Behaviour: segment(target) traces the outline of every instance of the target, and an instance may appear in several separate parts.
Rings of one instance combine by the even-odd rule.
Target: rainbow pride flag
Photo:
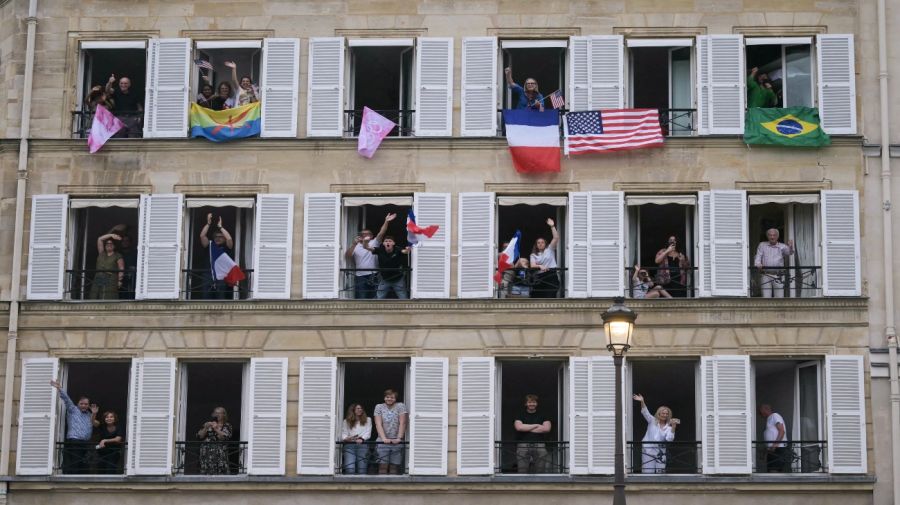
[[[190,117],[191,137],[204,137],[214,142],[222,142],[234,139],[259,136],[261,127],[260,103],[256,102],[246,105],[221,111],[215,111],[191,102]]]

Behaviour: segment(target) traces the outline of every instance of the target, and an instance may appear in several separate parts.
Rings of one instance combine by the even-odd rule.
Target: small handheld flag
[[[367,158],[371,158],[380,145],[383,139],[395,128],[397,124],[367,107],[364,106],[361,126],[358,139],[358,150],[359,154]]]
[[[412,209],[409,209],[406,226],[407,230],[407,240],[410,246],[416,246],[418,243],[418,239],[417,235],[424,235],[428,238],[430,238],[438,231],[439,227],[438,225],[431,225],[423,228],[417,225],[415,215]]]
[[[550,95],[551,106],[555,109],[560,109],[565,108],[565,98],[561,93],[559,89]]]
[[[92,154],[96,153],[106,142],[110,138],[117,132],[126,126],[124,123],[116,117],[102,105],[97,105],[94,115],[88,139],[89,152]]]
[[[196,65],[200,68],[211,70],[214,70],[212,64],[208,61],[198,58],[194,60],[195,65]]]
[[[507,246],[500,254],[498,258],[498,263],[497,270],[493,278],[496,283],[501,283],[504,272],[513,266],[519,257],[519,244],[521,237],[521,233],[518,229],[514,236],[509,242]]]
[[[228,286],[234,287],[240,281],[245,279],[245,275],[241,269],[225,251],[222,247],[211,241],[209,245],[210,263],[213,277],[217,280],[224,280]]]

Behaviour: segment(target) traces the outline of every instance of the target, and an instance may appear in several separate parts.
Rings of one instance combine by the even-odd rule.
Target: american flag
[[[657,109],[607,109],[601,111],[571,112],[564,115],[565,131],[564,154],[569,155],[595,151],[600,152],[625,150],[659,146],[663,145],[663,137]]]
[[[559,90],[558,90],[550,95],[550,99],[553,109],[560,109],[565,107],[565,99]]]
[[[202,68],[210,70],[214,70],[214,69],[211,63],[205,60],[199,58],[194,60],[194,63],[200,68]]]

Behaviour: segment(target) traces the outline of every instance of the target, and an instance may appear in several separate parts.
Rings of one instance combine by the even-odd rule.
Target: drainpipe
[[[14,239],[12,258],[9,318],[4,389],[2,424],[0,433],[0,475],[8,475],[10,466],[10,433],[12,426],[13,388],[14,382],[17,341],[18,311],[21,283],[21,267],[27,172],[27,164],[29,151],[30,119],[34,67],[35,41],[37,22],[37,0],[29,0],[27,27],[26,61],[22,99],[22,109],[20,127],[20,142],[18,163]]]

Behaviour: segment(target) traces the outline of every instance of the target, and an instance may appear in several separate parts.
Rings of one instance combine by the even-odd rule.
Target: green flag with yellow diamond
[[[805,107],[777,108],[755,108],[748,108],[746,117],[744,139],[746,144],[760,144],[807,147],[825,146],[830,145],[830,137],[822,130],[818,109]]]

